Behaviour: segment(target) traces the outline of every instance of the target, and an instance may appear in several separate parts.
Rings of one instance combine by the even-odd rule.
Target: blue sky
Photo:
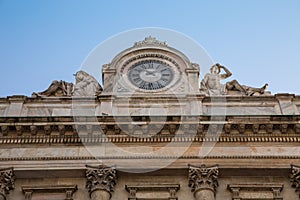
[[[232,0],[207,1],[197,0],[175,1],[177,0],[128,0],[86,1],[66,0],[62,1],[54,0],[33,1],[0,0],[0,64],[1,68],[0,91],[0,98],[16,94],[21,94],[30,96],[32,92],[45,90],[53,80],[63,80],[74,82],[73,74],[80,69],[82,64],[86,57],[93,48],[111,36],[127,30],[145,27],[158,27],[170,29],[180,32],[192,38],[204,47],[214,60],[228,67],[233,73],[233,78],[244,84],[258,87],[267,82],[272,93],[291,93],[300,94],[300,0],[289,0],[285,1],[273,0],[250,0],[246,1]],[[101,66],[106,63],[99,63],[99,71]],[[144,38],[136,38],[137,41]],[[100,81],[100,77],[95,77]]]

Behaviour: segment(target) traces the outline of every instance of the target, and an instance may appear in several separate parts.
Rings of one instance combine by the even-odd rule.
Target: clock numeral
[[[154,85],[154,87],[152,88],[156,89],[160,89],[161,87],[158,82],[155,82]]]
[[[139,89],[140,88],[146,89],[146,82],[145,81],[141,81],[138,85]]]
[[[143,80],[142,79],[138,77],[133,79],[135,82],[139,82]]]
[[[130,69],[128,73],[128,77],[130,80],[136,87],[147,90],[155,90],[163,88],[168,85],[171,81],[173,77],[173,72],[171,68],[167,65],[164,64],[157,61],[145,61],[141,63],[138,63]]]
[[[168,79],[164,78],[161,78],[162,81],[167,82],[168,82]]]
[[[164,83],[163,85],[162,83],[158,81],[157,84],[159,88],[163,88],[164,87]]]

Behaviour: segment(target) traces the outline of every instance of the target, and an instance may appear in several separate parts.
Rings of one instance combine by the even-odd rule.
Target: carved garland
[[[111,192],[113,192],[116,184],[117,179],[116,168],[114,167],[109,167],[102,165],[97,166],[99,167],[85,166],[87,167],[86,172],[87,181],[86,186],[90,195],[95,191],[98,190],[104,190],[108,192],[111,196]]]

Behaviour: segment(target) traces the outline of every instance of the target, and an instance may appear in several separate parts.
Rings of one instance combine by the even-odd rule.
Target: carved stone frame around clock
[[[103,78],[104,94],[113,94],[117,96],[120,95],[145,94],[145,95],[154,93],[173,94],[187,94],[191,93],[194,94],[198,93],[199,73],[199,67],[197,64],[191,63],[187,57],[181,52],[173,48],[168,46],[164,43],[155,42],[153,43],[139,42],[143,45],[136,45],[121,52],[114,58],[110,64],[104,65],[102,70],[103,74]],[[147,61],[150,60],[165,63],[171,67],[174,72],[174,77],[170,84],[163,88],[155,90],[146,90],[135,87],[128,79],[127,73],[130,67],[141,61]]]

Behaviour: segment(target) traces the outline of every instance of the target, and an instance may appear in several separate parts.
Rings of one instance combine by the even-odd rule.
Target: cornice
[[[237,136],[234,135],[230,136],[211,137],[199,136],[191,136],[187,135],[177,136],[165,136],[161,135],[152,137],[147,137],[143,138],[139,136],[140,137],[122,136],[101,136],[103,137],[84,136],[80,137],[76,136],[40,136],[34,136],[4,137],[0,137],[0,144],[12,145],[13,144],[72,144],[76,145],[85,144],[116,143],[123,143],[127,144],[136,143],[167,143],[174,142],[178,143],[191,142],[199,143],[197,142],[213,142],[226,143],[245,142],[270,143],[268,142],[285,143],[300,143],[300,135],[293,135],[281,135],[273,136],[275,135],[266,136],[253,135]]]
[[[157,138],[164,138],[164,134],[171,138],[175,135],[181,135],[175,139],[179,141],[182,139],[176,139],[183,137],[189,137],[190,132],[200,138],[206,135],[208,131],[224,134],[222,141],[232,141],[232,138],[241,138],[233,140],[242,141],[252,141],[255,137],[254,141],[290,141],[298,141],[297,137],[300,136],[300,116],[295,115],[293,116],[234,116],[218,117],[204,116],[167,116],[162,122],[161,117],[135,116],[130,117],[126,116],[120,116],[114,117],[110,116],[94,117],[76,117],[76,122],[73,117],[0,117],[0,140],[11,141],[11,139],[19,139],[23,141],[30,139],[36,140],[39,139],[52,139],[51,136],[56,140],[60,140],[71,139],[75,142],[80,142],[74,139],[69,136],[85,135],[102,135],[102,138],[109,138],[117,142],[129,142],[132,140],[139,142],[159,141]],[[143,138],[139,133],[139,139],[127,137],[128,133],[134,136],[135,134],[134,124],[141,125],[142,132],[146,135],[151,132],[151,135],[155,135],[155,139],[149,138]],[[161,127],[158,132],[152,133],[151,127]],[[196,139],[196,141],[203,141],[200,139]],[[150,122],[151,126],[147,126]]]
[[[173,156],[103,156],[99,157],[87,156],[82,156],[78,157],[74,156],[62,157],[2,157],[0,158],[0,162],[5,161],[43,161],[74,160],[111,160],[115,159],[122,160],[133,160],[138,159],[136,160],[147,159],[177,159],[181,160],[190,159],[202,159],[206,160],[217,159],[254,159],[252,160],[259,159],[263,160],[274,159],[283,159],[296,160],[300,159],[300,156],[288,156],[266,155],[244,155],[246,156],[238,155],[229,156],[225,155],[221,155],[219,156],[206,156],[202,158],[198,156],[183,156],[179,157]]]

